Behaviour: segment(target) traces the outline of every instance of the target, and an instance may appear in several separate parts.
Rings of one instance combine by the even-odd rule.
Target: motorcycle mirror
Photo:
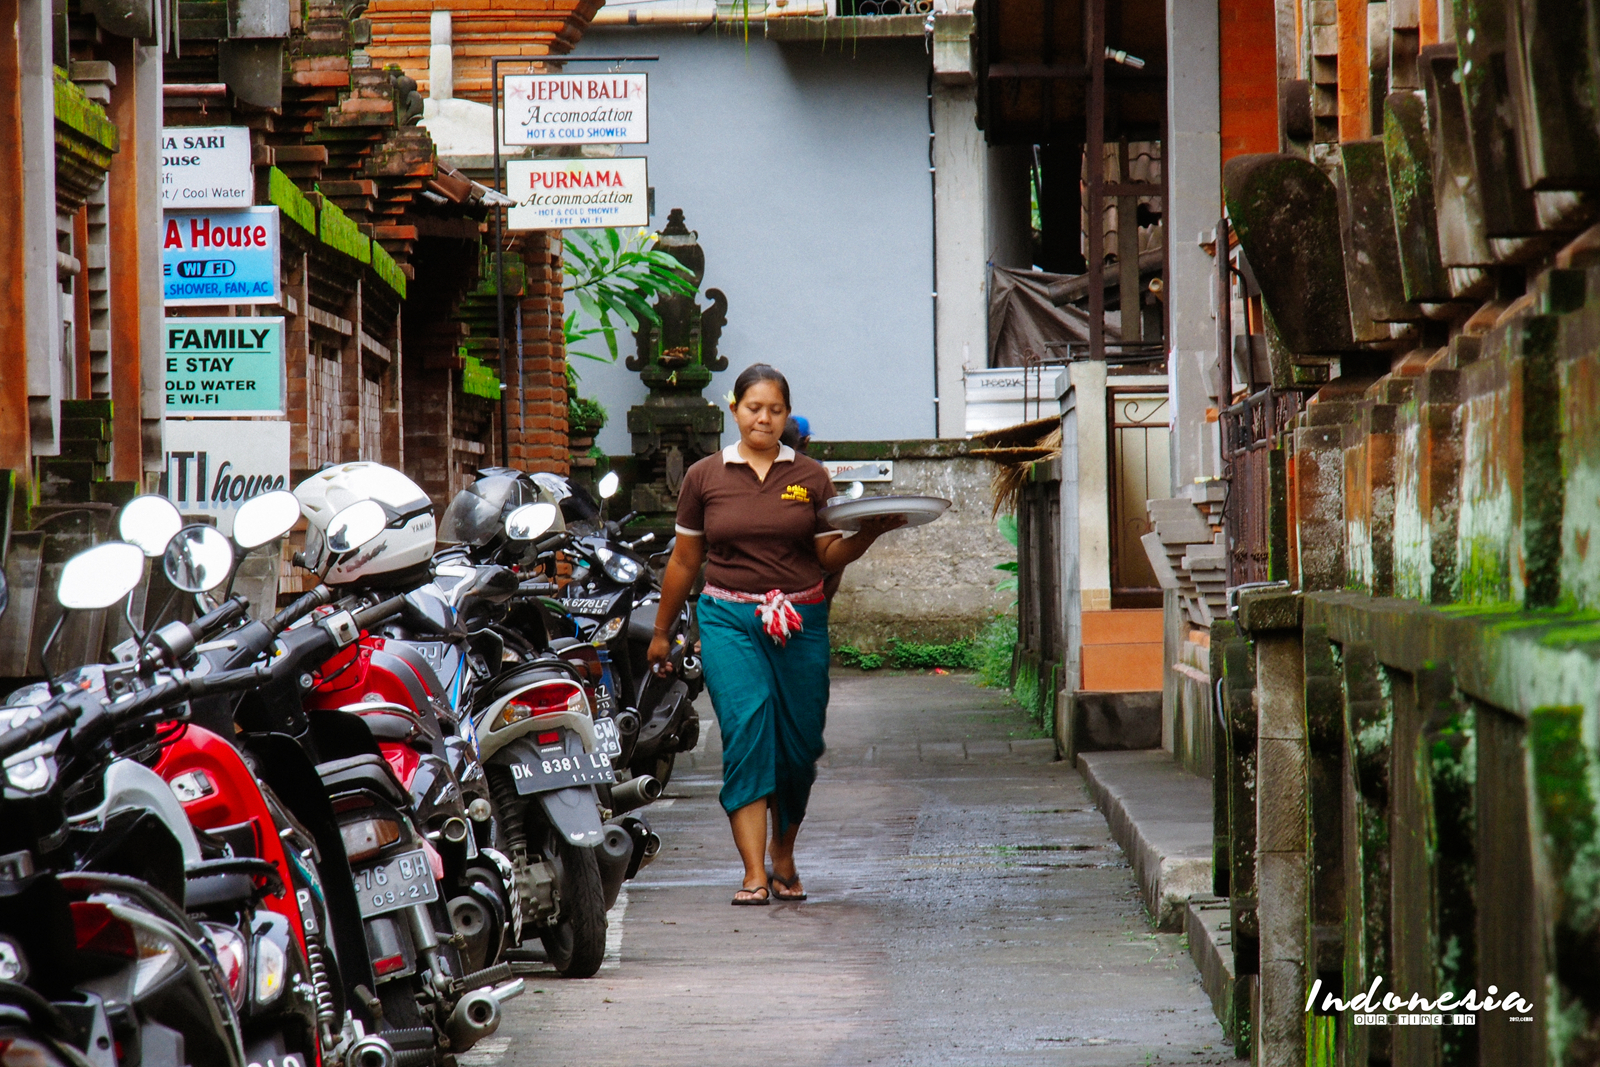
[[[249,551],[289,532],[301,516],[300,504],[294,494],[286,490],[275,490],[248,499],[239,506],[234,517],[233,539],[241,549]]]
[[[852,481],[845,490],[842,495],[850,499],[859,499],[864,493],[864,484],[860,481]]]
[[[598,493],[601,499],[609,499],[617,493],[620,485],[620,478],[616,472],[612,471],[603,476],[598,484]]]
[[[235,561],[233,547],[228,538],[211,526],[196,524],[181,528],[169,543],[163,556],[163,570],[170,583],[179,590],[190,593],[207,592],[221,585],[227,580]]]
[[[359,501],[335,514],[327,526],[326,539],[329,552],[336,555],[354,551],[380,535],[388,522],[387,514],[377,501],[369,499]]]
[[[133,590],[144,576],[146,552],[137,545],[124,542],[107,542],[81,552],[69,559],[62,569],[56,592],[58,602],[67,610],[96,610],[108,607]]]
[[[551,503],[541,502],[522,506],[512,511],[505,521],[506,535],[509,539],[519,541],[531,541],[541,536],[553,527],[559,514],[557,507]]]
[[[133,498],[124,506],[118,519],[118,531],[123,541],[140,548],[145,556],[153,558],[162,555],[171,539],[183,525],[182,517],[174,504],[163,495],[147,494]]]

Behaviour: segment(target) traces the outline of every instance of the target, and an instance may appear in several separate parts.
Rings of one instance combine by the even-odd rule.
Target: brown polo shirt
[[[824,579],[815,548],[816,539],[838,533],[817,514],[833,493],[831,480],[821,464],[783,445],[763,482],[733,444],[693,465],[686,473],[679,495],[675,529],[680,536],[704,536],[707,548],[706,582],[735,591],[760,595],[777,588],[788,594],[808,589]]]

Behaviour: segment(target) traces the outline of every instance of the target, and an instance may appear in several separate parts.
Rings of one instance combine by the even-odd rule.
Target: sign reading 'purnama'
[[[232,318],[166,318],[164,328],[166,409],[167,417],[219,415],[283,415],[284,376],[283,317],[236,317]]]
[[[532,145],[604,143],[648,143],[647,75],[641,74],[598,74],[594,75],[510,75],[505,78],[505,106],[503,112],[503,144],[513,147]]]
[[[647,162],[642,158],[515,160],[506,163],[507,192],[518,204],[508,210],[508,223],[511,230],[530,230],[649,226]]]

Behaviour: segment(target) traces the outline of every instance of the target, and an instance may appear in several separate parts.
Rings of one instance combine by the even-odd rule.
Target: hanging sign
[[[610,227],[641,227],[649,225],[647,162],[644,158],[515,160],[506,163],[507,194],[518,202],[508,210],[508,225],[511,230],[536,230]]]
[[[273,305],[282,302],[279,287],[279,214],[275,205],[234,210],[195,212],[165,211],[162,240],[164,301],[169,306],[234,304],[247,305]]]
[[[249,131],[246,127],[166,127],[162,135],[162,207],[170,209],[226,207],[247,207],[254,203],[254,185],[251,160],[252,154]]]
[[[502,112],[503,144],[509,146],[603,143],[648,143],[647,74],[598,74],[594,75],[508,75],[505,79],[505,104]]]
[[[166,463],[162,481],[164,494],[185,514],[213,515],[221,532],[231,535],[233,512],[243,501],[270,491],[290,487],[290,425],[287,421],[197,420],[168,419],[164,425]]]
[[[166,412],[169,417],[187,415],[284,415],[284,319],[280,317],[242,317],[168,318],[164,322]]]

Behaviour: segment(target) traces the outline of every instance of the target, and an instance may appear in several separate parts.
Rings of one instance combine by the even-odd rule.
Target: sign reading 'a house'
[[[504,146],[605,143],[648,143],[647,75],[641,74],[596,74],[592,75],[508,75],[505,79],[505,104],[502,113]]]
[[[164,301],[168,305],[279,304],[279,208],[269,206],[226,211],[189,212],[167,211],[164,216],[162,245]]]
[[[166,414],[169,418],[188,415],[203,416],[284,415],[284,354],[282,317],[208,317],[204,318],[166,318],[164,324]]]
[[[506,163],[507,194],[516,200],[516,206],[507,210],[510,230],[530,230],[649,226],[647,161],[641,157],[602,159],[511,160]]]

